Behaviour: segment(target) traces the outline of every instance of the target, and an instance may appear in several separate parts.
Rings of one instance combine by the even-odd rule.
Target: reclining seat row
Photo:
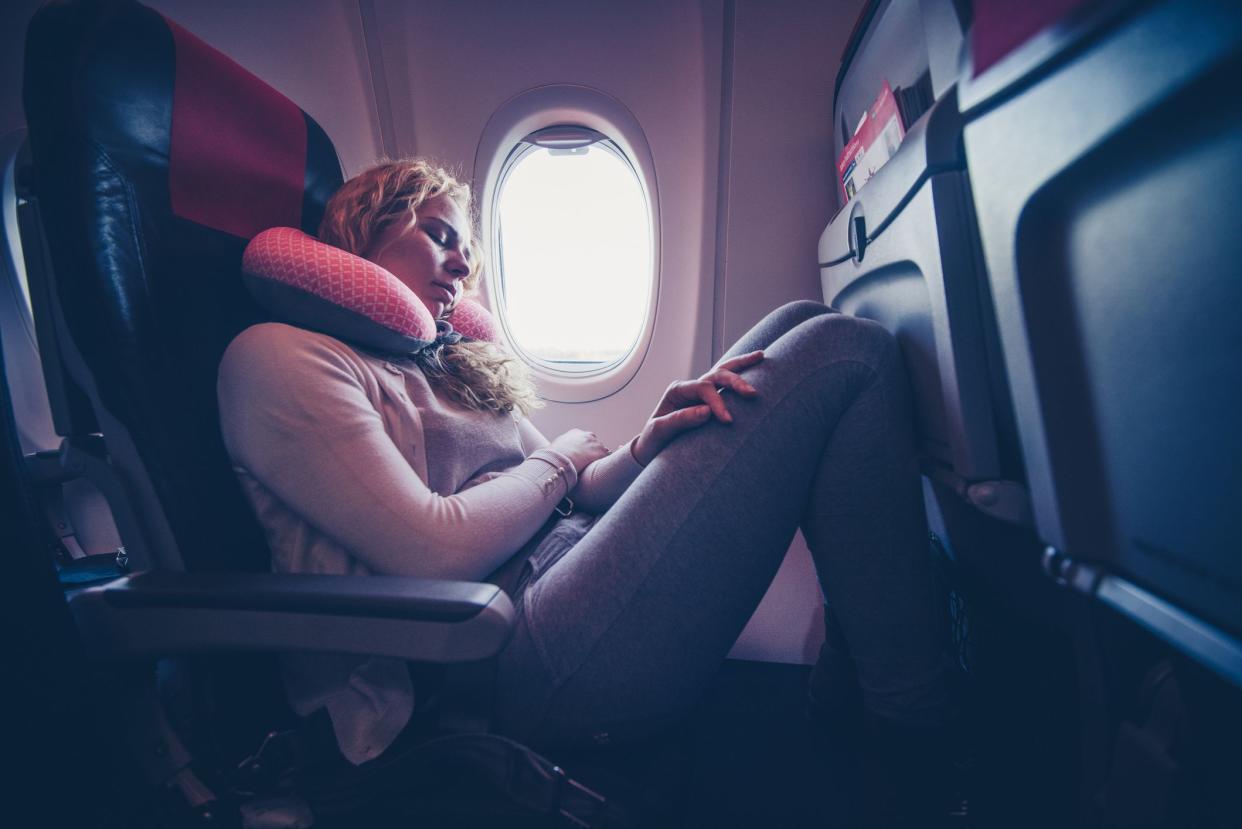
[[[1080,770],[1081,815],[1108,825],[1235,825],[1237,780],[1242,768],[1233,749],[1242,732],[1237,714],[1242,683],[1242,560],[1238,555],[1242,470],[1242,340],[1234,312],[1242,296],[1237,274],[1242,248],[1236,228],[1242,190],[1242,105],[1232,91],[1242,70],[1242,8],[1231,2],[1066,1],[1035,6],[995,0],[978,4],[959,90],[965,152],[1038,537],[1045,546],[1043,567],[1076,607],[1084,729]]]
[[[1234,683],[1242,686],[1242,558],[1238,554],[1242,497],[1242,331],[1237,324],[1242,246],[1236,220],[1242,209],[1242,105],[1234,90],[1242,61],[1242,11],[1236,3],[1189,0],[1182,2],[1075,2],[1051,4],[1037,14],[1014,14],[1007,3],[978,4],[968,71],[959,86],[965,152],[1038,535],[1049,546],[1046,564],[1054,578],[1103,601]]]
[[[1062,677],[1077,688],[1034,703],[1065,708],[1014,713],[1026,689],[997,682],[994,664],[984,692],[1009,700],[975,699],[1009,735],[982,735],[996,759],[1019,763],[1012,746],[1016,723],[1046,716],[1049,736],[1069,717],[1082,725],[1048,761],[990,779],[988,795],[1009,825],[1017,798],[996,794],[1012,784],[1015,794],[1068,790],[1065,807],[1085,822],[1100,822],[1100,803],[1110,798],[1108,820],[1164,821],[1177,759],[1163,740],[1118,728],[1146,669],[1171,654],[1192,659],[1173,676],[1213,676],[1242,686],[1242,561],[1237,554],[1242,498],[1242,339],[1235,312],[1242,299],[1237,216],[1242,208],[1242,108],[1234,91],[1242,63],[1242,12],[1236,3],[1097,0],[947,2],[879,0],[868,5],[838,78],[833,127],[841,149],[886,80],[896,90],[929,81],[934,104],[911,124],[893,156],[846,203],[820,236],[819,259],[825,301],[845,312],[876,319],[896,334],[911,375],[932,527],[974,581],[969,598],[991,605],[971,623],[991,638],[993,663],[1024,629],[1016,614],[1034,619],[1027,655],[1007,662],[1021,672],[1042,647],[1049,681]],[[1217,706],[1201,713],[1216,725],[1224,712]]]
[[[1238,305],[1236,207],[1241,182],[1237,98],[1228,79],[1238,66],[1240,17],[1236,4],[1218,3],[1061,2],[1035,8],[1020,3],[978,2],[967,39],[937,23],[948,3],[873,2],[838,79],[836,123],[853,124],[884,81],[913,86],[920,72],[931,72],[937,101],[909,129],[894,156],[839,211],[821,236],[819,254],[825,300],[845,312],[875,318],[897,334],[912,377],[925,472],[940,492],[954,491],[983,513],[1034,528],[1055,578],[1081,587],[1242,683],[1242,561],[1233,553],[1240,531],[1242,441],[1235,424],[1242,420],[1240,340],[1232,309]],[[945,77],[943,52],[963,44],[962,76]]]

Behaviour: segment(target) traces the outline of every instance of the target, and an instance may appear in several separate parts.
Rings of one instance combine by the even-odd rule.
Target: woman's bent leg
[[[498,727],[517,738],[543,744],[589,740],[605,732],[618,739],[637,736],[684,711],[698,699],[770,582],[799,523],[803,524],[823,581],[848,633],[869,706],[902,714],[942,702],[943,679],[917,472],[914,466],[908,393],[894,341],[879,325],[806,305],[773,313],[792,327],[772,341],[760,327],[739,344],[741,352],[764,346],[768,357],[745,375],[760,392],[758,400],[729,399],[733,424],[712,422],[675,440],[656,458],[621,499],[570,552],[538,576],[519,599],[519,619],[514,639],[500,656]]]
[[[800,324],[814,317],[837,312],[832,308],[821,303],[809,300],[799,300],[784,305],[770,312],[737,340],[722,356],[718,363],[735,356],[767,348],[779,338]]]

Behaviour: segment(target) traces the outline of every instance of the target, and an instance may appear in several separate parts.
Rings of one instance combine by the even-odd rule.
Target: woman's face
[[[402,224],[392,225],[382,233],[366,257],[392,273],[416,294],[435,318],[440,318],[454,303],[462,288],[462,282],[471,274],[469,222],[462,208],[449,197],[442,195],[427,200],[416,209],[417,222],[411,230]]]

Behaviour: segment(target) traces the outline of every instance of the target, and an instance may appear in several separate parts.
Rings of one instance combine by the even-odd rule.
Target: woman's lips
[[[443,295],[443,301],[447,304],[451,303],[455,297],[455,290],[452,288],[439,283],[432,283],[432,287],[438,292]]]

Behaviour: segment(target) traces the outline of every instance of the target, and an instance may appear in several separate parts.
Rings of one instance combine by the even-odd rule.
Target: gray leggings
[[[894,339],[881,327],[808,301],[789,304],[771,313],[735,344],[726,357],[762,348],[767,358],[743,374],[760,391],[757,400],[728,397],[733,424],[714,421],[678,437],[644,470],[620,500],[577,540],[572,518],[515,563],[522,571],[509,585],[518,613],[515,634],[498,659],[497,726],[502,733],[539,746],[638,737],[683,714],[699,699],[773,578],[798,526],[804,531],[823,588],[849,646],[867,707],[884,717],[917,718],[944,707],[946,677],[913,436],[908,385]]]

